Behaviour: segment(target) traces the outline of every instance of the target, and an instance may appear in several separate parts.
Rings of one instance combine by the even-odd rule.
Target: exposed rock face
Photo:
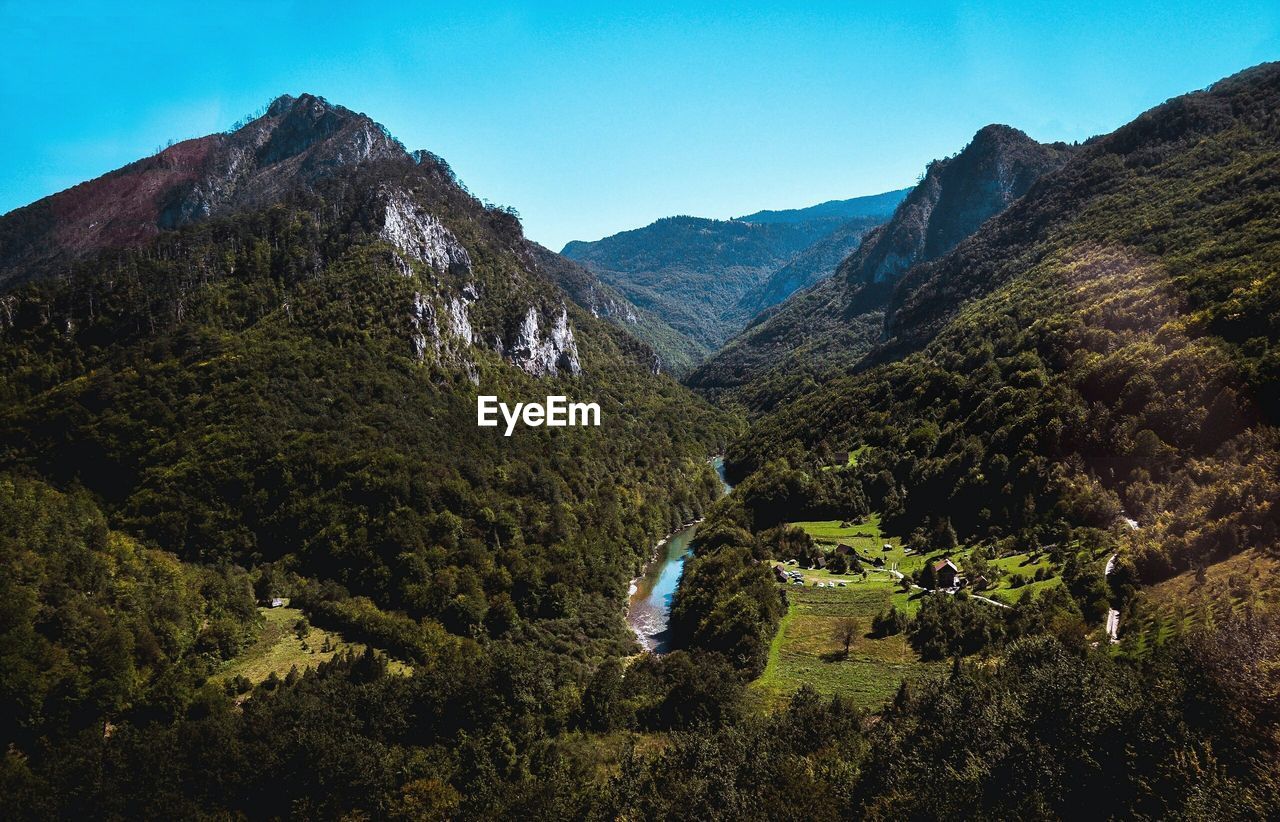
[[[913,265],[942,256],[1021,196],[1044,174],[1064,165],[1071,151],[1063,145],[1043,145],[1018,130],[1002,125],[989,125],[978,131],[969,145],[954,157],[929,163],[924,178],[898,207],[890,221],[869,234],[855,252],[840,265],[839,272],[849,284],[893,284]]]
[[[591,285],[584,296],[582,304],[597,318],[601,317],[615,319],[634,325],[638,322],[638,317],[633,307],[628,303],[618,300],[607,294],[601,294],[599,289],[595,285]]]
[[[531,306],[528,311],[514,341],[507,349],[507,356],[511,362],[532,376],[556,375],[562,373],[573,375],[582,373],[577,346],[572,330],[568,323],[567,311],[563,306],[553,322],[549,334],[544,336],[541,329],[544,319],[536,308]]]
[[[426,296],[419,292],[415,292],[410,320],[412,328],[411,339],[415,357],[420,361],[424,359],[429,345],[438,353],[441,345],[441,340],[438,322],[433,304]]]
[[[16,297],[11,295],[0,296],[0,332],[4,331],[12,327],[14,323],[14,317],[18,302]]]
[[[380,236],[410,256],[427,264],[440,273],[468,274],[471,270],[471,257],[456,236],[433,215],[422,209],[406,192],[397,189],[387,192],[384,220]]]
[[[465,296],[451,298],[448,305],[448,314],[452,331],[464,344],[469,345],[474,341],[474,331],[467,310],[470,301]]]
[[[757,410],[766,409],[776,398],[854,366],[886,338],[895,306],[895,290],[913,273],[944,256],[1030,190],[1039,178],[1065,165],[1074,150],[1064,144],[1042,145],[1016,129],[992,124],[978,131],[969,145],[953,157],[930,163],[921,182],[904,198],[888,222],[868,232],[857,249],[840,263],[835,275],[793,294],[783,303],[758,315],[744,331],[689,376],[687,383],[709,394],[737,393],[737,399]],[[741,390],[769,372],[775,375],[773,388],[750,397]]]

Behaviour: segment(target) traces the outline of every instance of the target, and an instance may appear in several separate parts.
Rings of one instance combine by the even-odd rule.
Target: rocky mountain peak
[[[70,260],[104,248],[135,246],[146,242],[163,230],[277,201],[293,190],[308,188],[341,169],[372,161],[410,159],[406,149],[370,117],[331,103],[318,96],[304,93],[298,96],[283,95],[275,99],[261,116],[232,131],[179,142],[153,155],[0,217],[0,286],[32,277],[32,272],[53,273]]]
[[[1044,145],[1017,129],[996,123],[981,128],[959,154],[929,163],[924,179],[908,195],[887,224],[873,232],[841,266],[841,273],[851,285],[866,283],[892,283],[911,266],[944,255],[986,221],[1025,193],[1040,176],[1063,165],[1071,150],[1063,144]]]

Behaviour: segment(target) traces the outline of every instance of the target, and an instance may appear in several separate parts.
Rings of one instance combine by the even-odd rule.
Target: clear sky
[[[594,239],[675,213],[723,217],[879,192],[912,184],[928,159],[954,154],[984,123],[1007,122],[1042,140],[1077,140],[1111,130],[1152,105],[1260,62],[1280,59],[1280,2],[1262,2],[878,3],[724,3],[411,3],[97,3],[0,0],[0,213],[137,159],[165,142],[222,130],[280,93],[312,92],[374,117],[407,145],[440,153],[476,195],[521,211],[528,235],[558,250],[569,239]]]

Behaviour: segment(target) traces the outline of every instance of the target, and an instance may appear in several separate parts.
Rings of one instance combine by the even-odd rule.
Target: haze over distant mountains
[[[593,242],[574,241],[566,245],[561,254],[582,263],[637,305],[650,311],[687,337],[705,354],[716,349],[758,312],[834,271],[840,260],[855,248],[865,233],[889,217],[907,189],[869,196],[822,203],[808,208],[760,212],[727,221],[679,215]]]

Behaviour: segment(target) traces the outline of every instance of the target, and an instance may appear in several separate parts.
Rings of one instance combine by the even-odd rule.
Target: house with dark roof
[[[960,577],[960,570],[948,557],[938,561],[933,564],[933,569],[938,588],[955,588]]]

